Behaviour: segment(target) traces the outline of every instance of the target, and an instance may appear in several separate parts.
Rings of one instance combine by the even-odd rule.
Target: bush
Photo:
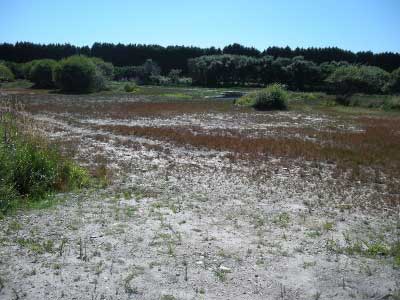
[[[388,110],[400,110],[400,96],[390,96],[386,99],[385,99],[383,107]]]
[[[171,81],[169,77],[161,76],[163,75],[153,75],[151,76],[150,76],[147,82],[148,83],[156,85],[170,85],[171,83]]]
[[[54,87],[53,73],[58,63],[54,60],[48,59],[42,59],[44,60],[35,61],[37,62],[33,63],[30,69],[29,76],[29,80],[33,82],[37,88],[49,88]]]
[[[336,69],[326,80],[330,87],[331,91],[338,95],[350,95],[356,93],[378,94],[383,92],[384,87],[389,78],[389,73],[377,67],[367,66],[360,66],[350,65],[348,66],[342,66]]]
[[[9,61],[0,61],[0,64],[2,64],[9,68],[10,70],[14,75],[15,79],[24,79],[23,64],[21,63],[17,63]]]
[[[181,85],[188,86],[192,85],[192,78],[188,77],[182,77],[178,79],[178,83],[176,84]]]
[[[109,80],[113,79],[114,75],[114,67],[112,63],[106,62],[100,58],[94,57],[93,56],[92,60],[102,75],[103,76],[108,80]]]
[[[102,76],[101,72],[97,69],[95,63],[91,59],[84,56],[80,56],[76,55],[67,58],[60,61],[59,65],[55,68],[54,77],[56,84],[62,91],[69,92],[77,93],[97,91],[103,87],[105,80]]]
[[[258,92],[251,92],[253,93],[246,94],[238,99],[235,100],[235,104],[241,106],[253,106],[255,102],[255,97]]]
[[[22,70],[23,78],[28,80],[30,75],[30,72],[33,66],[37,61],[38,60],[33,60],[29,62],[27,62],[22,64]]]
[[[389,81],[385,87],[385,91],[389,93],[400,93],[400,68],[398,68],[391,73]]]
[[[271,84],[266,88],[262,90],[251,93],[243,96],[236,101],[236,104],[241,105],[247,106],[251,106],[259,110],[285,110],[288,108],[287,103],[288,94],[286,90],[282,85],[278,84]]]
[[[8,67],[2,64],[0,64],[0,82],[7,82],[15,80],[14,75]]]
[[[124,91],[128,93],[132,93],[137,91],[138,89],[137,85],[134,83],[128,83],[124,85]]]
[[[141,66],[125,66],[123,67],[115,67],[114,72],[114,80],[125,80],[138,79],[140,76],[140,74],[143,74],[143,67]]]
[[[288,98],[287,92],[282,85],[278,84],[272,84],[265,89],[257,93],[256,92],[255,101],[253,107],[260,110],[287,110],[287,96]]]
[[[181,78],[182,70],[180,69],[171,69],[168,75],[168,76],[173,84],[178,84],[179,82],[180,76]]]

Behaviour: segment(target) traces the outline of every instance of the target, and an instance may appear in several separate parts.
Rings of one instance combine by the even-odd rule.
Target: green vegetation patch
[[[5,82],[14,81],[14,75],[10,69],[5,65],[4,64],[0,64],[0,82]]]
[[[10,115],[3,114],[0,126],[0,207],[0,214],[4,214],[16,208],[28,205],[32,202],[36,202],[41,200],[53,192],[70,190],[86,186],[89,182],[89,176],[86,170],[80,167],[70,160],[64,157],[57,148],[47,143],[41,138],[23,134],[12,123],[13,117]]]
[[[282,85],[278,84],[270,84],[267,88],[254,92],[248,94],[238,99],[235,103],[238,105],[246,106],[250,106],[256,109],[261,110],[284,110],[288,109],[287,101],[288,99],[288,94],[286,90]]]

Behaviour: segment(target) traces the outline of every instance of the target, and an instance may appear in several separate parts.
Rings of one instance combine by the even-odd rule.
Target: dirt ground
[[[143,106],[143,97],[130,96],[118,98],[119,109],[106,104],[114,103],[111,96],[80,96],[29,95],[21,98],[30,116],[34,118],[39,130],[74,154],[76,159],[90,169],[105,165],[111,179],[106,187],[56,195],[57,204],[48,208],[21,212],[0,220],[0,299],[164,299],[400,299],[400,262],[393,253],[399,245],[400,218],[398,206],[386,205],[389,183],[383,175],[381,180],[351,180],[346,172],[337,173],[335,162],[315,162],[300,158],[267,156],[263,158],[251,159],[211,147],[198,147],[144,135],[116,133],[112,126],[182,129],[190,128],[194,136],[201,134],[212,135],[222,131],[254,137],[275,137],[281,133],[293,139],[304,129],[340,132],[358,132],[364,129],[350,118],[315,111],[259,112],[237,110],[225,102],[210,109],[185,110],[185,105]]]

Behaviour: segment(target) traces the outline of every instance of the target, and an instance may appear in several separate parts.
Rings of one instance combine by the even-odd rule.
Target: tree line
[[[168,74],[173,69],[180,69],[185,76],[189,72],[187,64],[188,60],[194,58],[207,55],[238,55],[259,58],[270,56],[274,58],[288,58],[292,59],[301,55],[306,60],[318,64],[325,62],[338,61],[345,61],[351,64],[361,64],[365,65],[376,66],[386,71],[391,72],[400,67],[400,53],[387,52],[381,53],[374,53],[370,51],[354,52],[335,47],[317,48],[297,48],[293,49],[289,47],[270,47],[262,51],[252,47],[248,47],[238,44],[232,44],[222,48],[211,47],[207,48],[180,46],[169,46],[165,47],[158,45],[129,44],[95,43],[91,46],[77,46],[69,44],[39,44],[27,42],[18,42],[14,44],[8,43],[0,43],[0,60],[19,62],[26,62],[38,59],[52,59],[59,60],[74,55],[83,55],[87,56],[98,57],[117,66],[134,66],[143,65],[147,59],[151,59],[159,64],[164,74]]]

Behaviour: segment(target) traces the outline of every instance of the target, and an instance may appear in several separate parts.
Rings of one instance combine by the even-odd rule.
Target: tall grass
[[[26,117],[19,110],[18,105],[7,103],[3,101],[0,105],[0,215],[4,214],[14,209],[42,199],[54,192],[59,191],[65,191],[82,187],[88,184],[89,178],[88,173],[83,169],[62,155],[56,147],[48,143],[42,138],[29,131],[22,129],[27,127]]]

